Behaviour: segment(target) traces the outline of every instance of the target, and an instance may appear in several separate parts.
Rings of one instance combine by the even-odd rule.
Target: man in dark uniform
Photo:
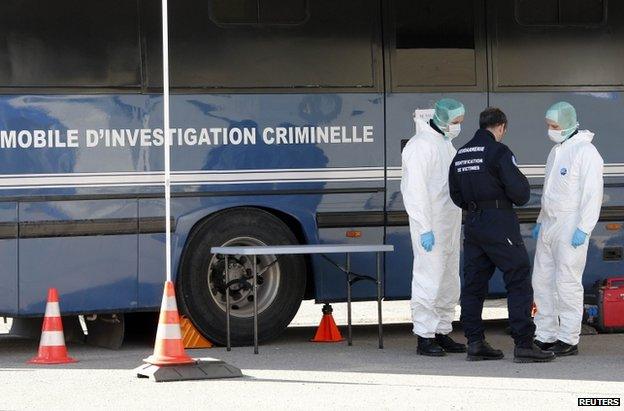
[[[464,256],[463,269],[464,281],[461,293],[461,321],[468,341],[467,360],[502,359],[502,351],[494,349],[485,341],[484,329],[481,318],[484,300],[488,292],[488,283],[497,266],[502,272],[507,291],[509,320],[515,344],[514,362],[545,362],[554,359],[554,354],[539,349],[533,342],[535,328],[531,315],[533,296],[530,273],[531,269],[529,258],[521,236],[517,217],[513,209],[513,205],[521,206],[527,203],[530,197],[530,187],[527,179],[518,168],[514,156],[508,147],[501,143],[507,128],[507,119],[504,113],[496,108],[488,108],[480,114],[480,128],[472,139],[458,151],[450,167],[449,174],[450,196],[456,205],[467,211],[464,229]]]

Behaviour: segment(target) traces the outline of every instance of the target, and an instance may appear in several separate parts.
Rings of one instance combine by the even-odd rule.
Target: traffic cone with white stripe
[[[60,315],[60,311],[58,293],[55,288],[50,288],[48,292],[48,297],[42,329],[42,333],[37,357],[31,359],[28,363],[33,364],[56,364],[73,363],[78,361],[67,355],[63,330],[62,320]]]
[[[153,365],[179,365],[195,363],[196,360],[187,355],[185,351],[181,333],[180,322],[175,295],[174,287],[172,281],[166,281],[165,285],[158,326],[154,350],[153,354],[143,361]]]
[[[209,358],[192,358],[186,354],[181,332],[180,319],[177,308],[173,283],[166,280],[165,285],[153,355],[143,360],[146,364],[141,365],[134,370],[138,378],[149,378],[157,382],[241,377],[242,373],[240,369],[217,359]]]

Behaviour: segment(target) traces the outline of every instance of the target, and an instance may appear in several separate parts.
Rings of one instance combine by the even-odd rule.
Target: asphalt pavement
[[[346,343],[310,343],[315,329],[306,325],[305,318],[313,319],[321,306],[306,305],[303,309],[311,312],[298,315],[298,326],[290,327],[280,338],[260,346],[260,355],[254,355],[251,347],[234,348],[229,353],[223,347],[188,351],[194,357],[215,357],[241,368],[245,375],[240,379],[161,383],[137,378],[133,370],[152,350],[152,339],[137,336],[116,351],[79,344],[68,344],[70,354],[81,362],[59,366],[27,366],[26,361],[36,353],[38,342],[0,334],[0,409],[66,409],[70,407],[78,409],[216,409],[223,410],[306,409],[502,409],[568,409],[576,407],[579,397],[624,397],[624,334],[583,335],[578,356],[558,359],[548,364],[516,364],[512,362],[513,342],[505,332],[506,322],[498,320],[488,322],[487,338],[493,346],[503,349],[506,356],[503,360],[487,362],[466,362],[464,354],[453,354],[443,358],[430,358],[416,355],[416,340],[408,323],[399,321],[402,314],[388,312],[388,317],[396,316],[398,321],[385,327],[385,350],[378,349],[375,325],[359,325],[354,328],[354,346],[348,347]],[[404,311],[405,304],[389,304],[388,310]],[[453,337],[464,340],[457,325]],[[368,308],[361,304],[360,313]]]

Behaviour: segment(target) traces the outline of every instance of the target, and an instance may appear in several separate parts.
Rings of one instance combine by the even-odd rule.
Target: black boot
[[[542,350],[549,350],[556,344],[554,343],[549,343],[540,341],[536,339],[537,340],[534,340],[535,345],[541,349]]]
[[[514,363],[550,362],[556,357],[552,351],[545,351],[541,349],[535,344],[531,343],[530,346],[516,346],[514,350]]]
[[[466,352],[466,346],[463,344],[454,341],[449,335],[439,334],[435,334],[435,339],[445,352],[452,353],[462,353]]]
[[[559,340],[554,343],[554,344],[550,350],[558,357],[576,355],[578,354],[578,345],[571,345]]]
[[[501,359],[505,356],[501,350],[494,349],[485,341],[477,341],[479,342],[470,343],[468,344],[467,353],[467,360],[469,361],[492,360],[496,360]]]
[[[447,355],[442,347],[438,343],[435,338],[426,338],[418,337],[418,342],[417,353],[421,355],[438,357]]]

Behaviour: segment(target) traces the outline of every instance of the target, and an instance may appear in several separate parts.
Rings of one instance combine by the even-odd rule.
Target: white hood
[[[419,133],[426,132],[432,134],[440,134],[430,126],[429,122],[422,119],[416,119],[416,134],[418,135]]]

